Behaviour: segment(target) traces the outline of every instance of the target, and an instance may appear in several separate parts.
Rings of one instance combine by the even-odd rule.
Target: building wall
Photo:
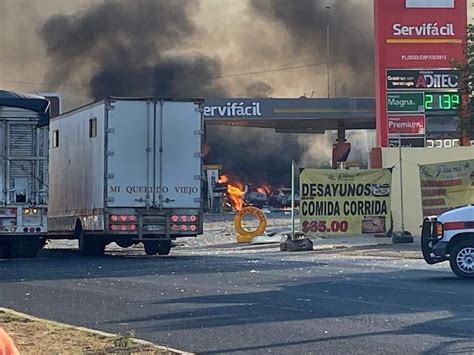
[[[422,222],[422,218],[421,191],[419,173],[419,165],[465,160],[474,158],[474,146],[469,147],[438,148],[403,148],[401,154],[402,158],[403,184],[403,200],[405,229],[415,235],[420,235],[420,229],[419,227]],[[400,153],[398,148],[381,148],[382,167],[387,168],[394,167],[392,177],[392,210],[394,221],[394,227],[396,231],[401,230],[401,203],[399,157]]]
[[[468,17],[468,24],[473,24],[474,26],[474,1],[472,0],[468,0],[468,5],[467,9]]]

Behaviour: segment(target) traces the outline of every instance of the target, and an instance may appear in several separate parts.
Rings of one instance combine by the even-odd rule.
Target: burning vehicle
[[[248,186],[247,191],[244,197],[245,201],[248,205],[252,205],[259,208],[263,208],[265,206],[263,205],[268,205],[269,199],[270,189],[266,187],[259,187],[255,188],[255,187]]]
[[[280,188],[278,189],[274,189],[270,194],[268,203],[271,207],[278,208],[287,208],[291,207],[291,188]],[[295,190],[295,206],[299,206],[300,198],[300,194],[298,190]]]
[[[239,181],[235,178],[232,178],[227,175],[221,175],[218,180],[219,190],[223,192],[223,210],[229,212],[234,211],[238,211],[247,206],[254,206],[260,208],[267,206],[277,209],[287,208],[291,207],[291,188],[273,188],[267,184],[257,185],[249,184],[245,184]],[[295,206],[299,206],[300,194],[296,189],[295,194]]]

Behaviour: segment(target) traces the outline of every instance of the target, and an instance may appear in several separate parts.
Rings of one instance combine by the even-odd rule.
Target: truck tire
[[[157,254],[161,256],[163,255],[167,255],[170,253],[171,245],[171,241],[169,240],[159,240],[155,241],[145,241],[144,243],[144,247],[146,255],[155,255]]]
[[[157,241],[144,241],[143,244],[144,244],[144,248],[146,255],[156,255],[158,252],[159,246],[159,242]]]
[[[467,278],[471,279],[474,278],[474,239],[459,242],[452,248],[449,259],[451,268],[454,274],[460,278]]]
[[[101,240],[101,238],[90,234],[86,234],[81,230],[79,233],[78,243],[79,241],[79,249],[82,255],[87,256],[104,256],[105,248],[107,244],[105,241]]]
[[[171,240],[163,240],[165,241],[160,241],[159,244],[158,255],[162,256],[167,255],[169,255],[171,248]]]
[[[4,240],[0,240],[0,258],[7,258],[8,256],[8,245],[6,241]]]
[[[42,243],[40,239],[36,237],[18,237],[13,240],[9,241],[7,251],[7,255],[12,258],[32,258],[36,257],[38,249],[42,248]]]

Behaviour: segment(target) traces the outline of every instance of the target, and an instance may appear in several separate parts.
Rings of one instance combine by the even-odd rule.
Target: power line
[[[366,55],[366,56],[346,58],[319,62],[301,65],[264,70],[257,71],[251,72],[247,72],[232,74],[225,74],[214,77],[215,78],[223,78],[240,76],[260,74],[267,73],[277,72],[282,71],[298,69],[312,67],[324,65],[360,59],[369,58],[373,57],[373,55]]]
[[[300,69],[325,65],[356,60],[372,58],[374,55],[366,55],[364,56],[344,58],[327,61],[328,60],[323,61],[299,65],[262,70],[246,72],[226,74],[217,75],[210,77],[213,79],[221,79],[244,76],[270,73]],[[90,87],[90,84],[82,83],[56,83],[19,81],[11,80],[6,80],[0,79],[0,82],[24,85],[52,86],[60,86],[83,87]],[[159,80],[154,83],[168,83],[173,81],[171,80]]]

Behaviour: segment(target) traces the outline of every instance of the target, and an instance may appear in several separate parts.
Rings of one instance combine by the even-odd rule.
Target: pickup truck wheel
[[[40,249],[42,243],[39,238],[33,237],[18,237],[18,238],[10,241],[7,250],[7,255],[12,258],[32,258],[36,257],[38,249]]]
[[[470,240],[467,240],[462,242],[457,243],[452,249],[450,255],[450,266],[452,270],[455,275],[461,278],[474,278],[474,241]]]
[[[87,256],[101,256],[104,254],[107,243],[103,241],[100,237],[95,237],[92,235],[86,234],[81,230],[79,234],[79,249],[82,255]]]

